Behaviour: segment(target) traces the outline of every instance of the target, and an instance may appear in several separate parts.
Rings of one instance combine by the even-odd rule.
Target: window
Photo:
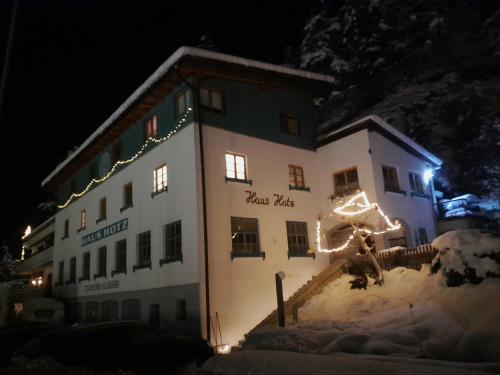
[[[395,168],[394,167],[382,166],[384,182],[384,186],[386,190],[391,191],[400,191],[399,186],[397,172]]]
[[[421,178],[419,174],[411,172],[409,172],[409,177],[411,190],[414,192],[421,193],[419,194],[424,194],[424,191]]]
[[[106,219],[107,213],[107,201],[105,197],[101,199],[100,198],[99,207],[99,219],[96,221],[99,222]]]
[[[117,242],[116,243],[116,247],[115,268],[113,274],[118,273],[125,273],[126,271],[126,252],[127,244],[126,239],[124,239]]]
[[[151,231],[147,231],[138,235],[138,265],[139,267],[151,265]]]
[[[260,250],[258,226],[258,222],[257,219],[249,218],[231,217],[232,252],[236,255],[251,255],[258,255]]]
[[[309,247],[308,238],[307,227],[307,223],[303,222],[287,221],[286,224],[288,243],[288,252],[289,256],[302,256],[307,255]]]
[[[62,239],[68,238],[69,236],[69,219],[66,219],[64,223],[64,233]]]
[[[157,133],[157,123],[156,116],[151,117],[145,121],[144,126],[144,140],[147,140],[148,138],[152,138],[156,137]]]
[[[181,116],[190,108],[191,104],[191,98],[190,91],[188,90],[184,90],[176,95],[175,101],[176,105],[176,117],[180,117]]]
[[[112,163],[113,165],[117,162],[123,159],[123,146],[122,142],[118,142],[113,145],[112,156]]]
[[[163,191],[167,190],[167,168],[166,164],[164,164],[154,170],[154,184],[153,193],[159,193]]]
[[[289,165],[289,182],[290,186],[295,187],[304,188],[305,186],[303,168],[298,166]]]
[[[70,260],[70,274],[69,283],[75,283],[76,281],[76,257],[72,257]]]
[[[91,301],[86,303],[85,323],[95,323],[99,321],[99,306],[98,302]]]
[[[103,246],[98,249],[98,253],[97,268],[98,271],[94,278],[102,276],[106,276],[107,251],[107,247]]]
[[[111,321],[118,320],[119,317],[118,312],[118,302],[113,300],[105,300],[101,305],[101,321]]]
[[[122,320],[140,320],[141,316],[140,312],[140,301],[137,299],[127,299],[122,302]]]
[[[94,160],[89,166],[89,180],[96,179],[98,178],[97,171],[97,164]]]
[[[132,184],[131,182],[124,185],[123,190],[123,209],[128,208],[133,206],[133,195]]]
[[[150,304],[149,317],[149,324],[154,327],[156,328],[160,328],[160,305],[158,304]]]
[[[166,260],[170,259],[174,260],[175,259],[182,259],[182,241],[181,224],[181,220],[165,225],[165,239],[166,249],[165,254]]]
[[[80,226],[79,230],[81,230],[85,229],[86,225],[86,212],[85,210],[81,210],[80,217]]]
[[[58,274],[58,285],[63,285],[64,277],[64,261],[59,261]]]
[[[90,280],[90,252],[87,252],[83,254],[82,273],[82,277],[78,280],[81,281],[86,280]]]
[[[334,185],[335,189],[334,190],[336,195],[350,194],[354,193],[359,187],[358,176],[356,167],[348,170],[342,171],[334,174]]]
[[[223,113],[223,96],[222,92],[211,88],[200,88],[200,96],[201,104],[204,109],[219,113]]]
[[[391,247],[397,247],[395,246],[407,247],[407,242],[405,237],[400,237],[396,238],[392,238],[388,240],[390,248]]]
[[[425,228],[420,228],[418,229],[419,233],[419,240],[421,245],[429,243],[427,235],[426,230]]]
[[[226,152],[225,156],[226,166],[226,179],[246,181],[246,163],[245,156]]]
[[[280,112],[280,129],[282,133],[284,133],[295,136],[300,136],[300,131],[299,120],[297,115],[283,112]]]
[[[186,320],[187,318],[187,303],[186,299],[177,299],[176,302],[176,320]]]

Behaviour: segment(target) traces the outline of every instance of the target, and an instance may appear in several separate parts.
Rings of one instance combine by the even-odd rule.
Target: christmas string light
[[[115,171],[118,166],[123,165],[129,164],[136,160],[152,142],[158,144],[164,142],[172,137],[179,129],[184,123],[187,119],[187,117],[192,110],[189,106],[186,111],[175,127],[164,137],[158,139],[149,137],[140,149],[135,155],[130,158],[126,160],[121,160],[116,162],[106,175],[99,179],[93,178],[83,191],[79,193],[72,193],[68,199],[64,204],[56,206],[60,209],[67,207],[75,198],[79,198],[85,194],[90,190],[93,185],[102,183],[111,177],[111,176]]]
[[[387,230],[377,231],[373,231],[367,228],[358,228],[357,230],[362,233],[370,235],[379,235],[387,232],[401,229],[401,223],[392,223],[388,217],[381,209],[377,203],[370,203],[368,200],[365,192],[360,192],[353,197],[346,203],[342,206],[334,209],[333,212],[339,215],[352,217],[353,216],[359,215],[372,209],[375,209],[382,217],[388,226]],[[330,249],[321,248],[321,216],[319,216],[317,220],[316,233],[317,251],[322,252],[329,253],[343,250],[348,247],[351,242],[354,238],[356,234],[353,232],[344,243],[344,244],[338,247]],[[346,211],[346,209],[354,207],[360,208],[356,211]],[[362,198],[362,203],[359,203],[359,198]]]

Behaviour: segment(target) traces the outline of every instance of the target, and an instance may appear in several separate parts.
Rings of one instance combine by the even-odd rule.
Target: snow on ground
[[[360,353],[391,356],[474,362],[500,362],[500,279],[487,279],[478,285],[468,284],[453,288],[447,287],[442,273],[431,274],[427,264],[419,271],[399,267],[384,273],[385,283],[381,288],[370,280],[367,290],[350,289],[352,276],[345,275],[326,286],[321,293],[310,300],[299,311],[299,324],[284,329],[268,328],[254,331],[247,336],[243,349],[287,350],[306,353],[329,354],[341,352],[346,353]]]
[[[313,375],[331,374],[354,375],[376,375],[380,374],[403,375],[418,375],[422,374],[431,375],[485,375],[491,372],[500,372],[500,367],[488,365],[453,363],[443,361],[395,359],[364,355],[343,355],[339,354],[327,356],[267,350],[247,350],[233,353],[227,356],[219,356],[211,358],[203,365],[201,373],[213,375],[217,374],[234,375],[240,374],[255,375],[276,375],[280,374],[295,375]]]

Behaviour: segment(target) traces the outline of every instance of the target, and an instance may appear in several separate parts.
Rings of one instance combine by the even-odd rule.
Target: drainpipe
[[[199,136],[200,158],[201,172],[202,194],[203,220],[204,255],[205,271],[205,287],[206,309],[206,325],[207,341],[211,342],[211,333],[210,324],[211,320],[210,313],[210,301],[209,278],[208,249],[208,239],[207,216],[206,191],[204,155],[204,149],[202,125],[202,111],[200,103],[199,87],[195,87],[181,75],[178,65],[174,66],[177,75],[192,91],[194,95],[193,100],[196,106],[196,110],[195,115],[197,115]]]

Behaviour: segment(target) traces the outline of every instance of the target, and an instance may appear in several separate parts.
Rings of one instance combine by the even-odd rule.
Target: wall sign
[[[275,206],[291,207],[295,207],[294,201],[288,197],[285,198],[283,194],[279,194],[275,193],[273,194],[273,198],[266,197],[262,197],[258,196],[256,192],[247,190],[244,191],[248,194],[245,200],[248,204],[264,205],[268,206],[272,204]]]
[[[107,237],[128,229],[128,218],[124,218],[126,219],[121,220],[99,230],[82,237],[81,242],[82,247],[94,242],[98,241]]]
[[[98,283],[94,283],[89,285],[85,285],[85,291],[88,292],[103,290],[110,289],[119,288],[119,280],[112,280],[114,281],[110,281]]]

